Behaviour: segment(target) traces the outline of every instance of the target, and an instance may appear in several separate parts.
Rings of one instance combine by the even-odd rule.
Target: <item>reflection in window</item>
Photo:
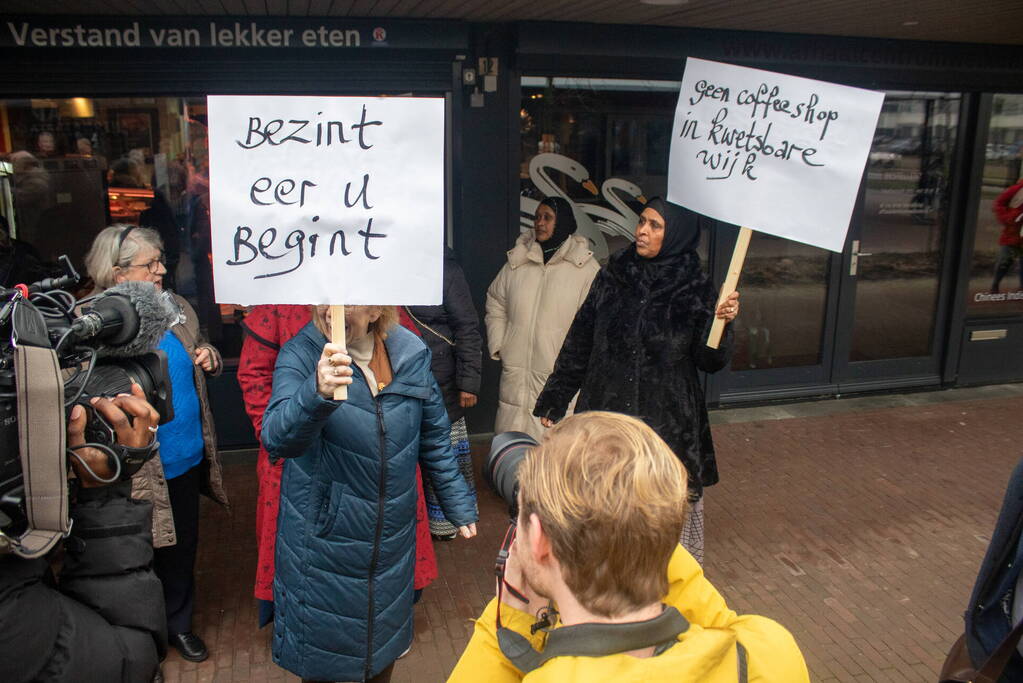
[[[630,243],[645,199],[666,193],[671,126],[679,86],[678,82],[601,79],[526,77],[522,79],[520,126],[522,151],[520,215],[520,228],[530,229],[537,202],[545,196],[562,196],[573,203],[581,232],[595,242],[595,254],[601,259]]]
[[[205,331],[226,357],[237,356],[240,346],[235,307],[215,305],[210,257],[209,188],[205,100],[173,98],[72,98],[62,99],[0,100],[0,154],[5,155],[12,173],[9,179],[13,207],[0,200],[0,284],[31,282],[53,274],[57,257],[67,254],[81,274],[85,274],[84,257],[97,233],[110,223],[131,223],[155,228],[163,238],[168,269],[165,285],[192,301]]]
[[[600,233],[609,253],[629,244],[645,199],[666,193],[671,127],[680,83],[672,82],[527,77],[522,80],[523,95],[520,116],[522,155],[521,184],[521,227],[529,230],[538,200],[553,194],[569,198]],[[820,363],[829,257],[826,251],[755,233],[743,273],[742,290],[743,312],[736,324],[737,345],[732,369],[747,369],[814,365]],[[706,265],[708,235],[703,235],[699,251]]]
[[[973,256],[971,264],[967,306],[968,315],[984,317],[1023,314],[1023,265],[1020,234],[1023,227],[1023,172],[1020,165],[1023,160],[1023,95],[994,95],[981,184]]]
[[[889,92],[885,101],[893,107],[881,114],[869,158],[863,216],[860,227],[855,312],[850,361],[860,361],[927,356],[931,354],[945,232],[947,226],[951,168],[955,146],[960,100],[959,94]]]
[[[732,370],[747,370],[818,365],[821,360],[830,252],[789,240],[753,232],[741,279],[741,314],[734,323],[735,345],[732,364]]]

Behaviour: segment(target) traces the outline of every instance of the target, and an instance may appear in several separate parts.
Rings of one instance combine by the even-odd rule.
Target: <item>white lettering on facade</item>
[[[321,25],[309,29],[267,28],[256,21],[221,23],[210,21],[207,26],[208,32],[205,36],[198,27],[151,27],[134,21],[127,28],[109,27],[88,27],[81,24],[58,26],[35,27],[29,22],[6,21],[10,37],[9,44],[19,47],[59,48],[64,47],[96,47],[105,48],[150,46],[157,47],[223,47],[268,48],[308,47],[317,48],[360,47],[362,34],[356,29],[337,28]]]
[[[16,45],[20,47],[28,46],[37,47],[141,47],[141,30],[138,22],[133,22],[131,27],[123,29],[115,28],[86,28],[79,24],[67,27],[33,28],[26,22],[22,22],[20,28],[12,22],[6,22]]]

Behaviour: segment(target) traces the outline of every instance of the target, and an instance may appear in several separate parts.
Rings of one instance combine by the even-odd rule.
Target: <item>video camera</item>
[[[67,291],[81,280],[66,256],[60,257],[66,275],[8,289],[0,286],[0,555],[12,552],[23,557],[37,557],[49,550],[70,527],[67,515],[67,472],[71,457],[83,462],[66,444],[66,427],[74,404],[82,405],[87,412],[86,445],[106,453],[114,474],[110,479],[94,478],[107,483],[129,479],[152,455],[156,449],[129,449],[118,445],[115,430],[90,404],[91,397],[111,397],[131,391],[132,383],[141,385],[147,401],[159,412],[162,424],[173,418],[171,386],[165,353],[155,349],[164,333],[179,320],[181,312],[171,296],[148,282],[124,282],[97,295],[78,301]]]
[[[508,504],[511,521],[515,523],[518,512],[518,469],[529,450],[539,444],[534,438],[524,432],[509,431],[498,434],[493,438],[490,451],[483,471],[485,479],[494,491]]]

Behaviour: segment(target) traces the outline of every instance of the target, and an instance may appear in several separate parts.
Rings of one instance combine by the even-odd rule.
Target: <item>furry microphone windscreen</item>
[[[134,337],[121,344],[102,344],[98,350],[99,357],[131,357],[150,352],[156,349],[166,331],[183,320],[183,314],[170,292],[156,288],[154,283],[143,281],[126,281],[106,290],[94,300],[93,308],[101,309],[103,299],[110,297],[125,297],[138,317],[138,332]]]

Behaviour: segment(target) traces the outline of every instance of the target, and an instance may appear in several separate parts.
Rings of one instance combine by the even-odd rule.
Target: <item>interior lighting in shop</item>
[[[62,101],[60,108],[61,115],[73,118],[95,118],[95,108],[93,100],[89,98],[80,97],[76,97]]]

